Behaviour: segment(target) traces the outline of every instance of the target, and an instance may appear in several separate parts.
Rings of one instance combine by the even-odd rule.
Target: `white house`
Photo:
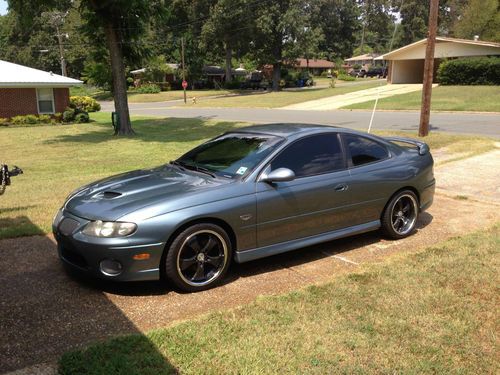
[[[423,78],[424,64],[427,41],[427,38],[416,42],[400,48],[380,56],[374,59],[376,61],[384,60],[389,62],[388,67],[388,83],[423,83]],[[436,72],[440,62],[444,59],[479,56],[493,56],[500,55],[500,43],[490,42],[475,40],[470,40],[442,37],[436,37],[435,60],[434,68]]]

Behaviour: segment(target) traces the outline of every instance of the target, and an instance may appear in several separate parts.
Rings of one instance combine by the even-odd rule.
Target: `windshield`
[[[250,173],[266,156],[270,154],[283,139],[278,137],[258,134],[232,133],[228,133],[205,143],[197,147],[179,158],[176,162],[185,167],[203,172],[204,170],[220,176],[231,178],[237,178],[242,177]]]

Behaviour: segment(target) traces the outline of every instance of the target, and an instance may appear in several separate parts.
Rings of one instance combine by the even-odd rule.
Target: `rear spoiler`
[[[428,153],[429,151],[429,146],[425,143],[414,139],[402,137],[384,137],[384,139],[390,142],[397,142],[410,144],[416,146],[420,155],[424,155]]]

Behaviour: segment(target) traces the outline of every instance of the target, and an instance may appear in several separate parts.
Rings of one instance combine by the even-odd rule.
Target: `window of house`
[[[37,89],[38,111],[41,114],[52,114],[55,112],[54,107],[54,102],[53,89],[51,88],[41,88]]]
[[[344,160],[342,151],[337,134],[331,133],[327,134],[321,134],[308,137],[300,140],[290,145],[271,162],[271,170],[282,168],[287,168],[293,171],[297,177],[303,177],[333,172],[339,170],[344,169]]]
[[[355,135],[344,135],[345,141],[351,157],[353,166],[357,166],[374,162],[385,159],[389,156],[388,152],[386,148],[380,144],[367,138]]]

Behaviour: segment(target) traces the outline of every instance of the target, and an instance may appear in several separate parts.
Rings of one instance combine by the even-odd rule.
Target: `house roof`
[[[0,60],[0,87],[6,88],[25,87],[68,87],[78,85],[83,83],[82,81],[66,77],[49,72],[44,71]]]
[[[346,61],[355,61],[366,60],[370,60],[374,59],[377,55],[371,54],[364,54],[362,55],[354,56],[350,58],[343,60]]]
[[[296,66],[300,68],[334,68],[335,64],[332,62],[327,60],[321,59],[310,59],[307,61],[308,60],[304,58],[301,58],[297,59],[297,64]]]
[[[141,68],[139,69],[138,69],[130,71],[131,74],[134,75],[138,74],[145,73],[146,69],[147,68]],[[172,69],[175,70],[179,69],[180,65],[181,64],[173,63],[167,63],[166,65]]]
[[[481,55],[500,54],[500,43],[484,41],[462,39],[437,36],[436,39],[436,46],[439,47],[447,45],[464,46],[470,49],[475,49],[477,55]],[[392,60],[399,59],[406,54],[410,54],[414,50],[418,49],[421,55],[425,49],[423,48],[427,42],[427,38],[415,42],[407,45],[378,57],[374,60]],[[454,52],[448,48],[444,48],[440,51],[441,48],[436,48],[435,58],[448,57],[461,57],[463,53],[459,51]],[[417,58],[424,58],[426,55],[416,56],[413,54],[410,58],[414,59]],[[469,51],[465,56],[473,56],[475,52]]]

